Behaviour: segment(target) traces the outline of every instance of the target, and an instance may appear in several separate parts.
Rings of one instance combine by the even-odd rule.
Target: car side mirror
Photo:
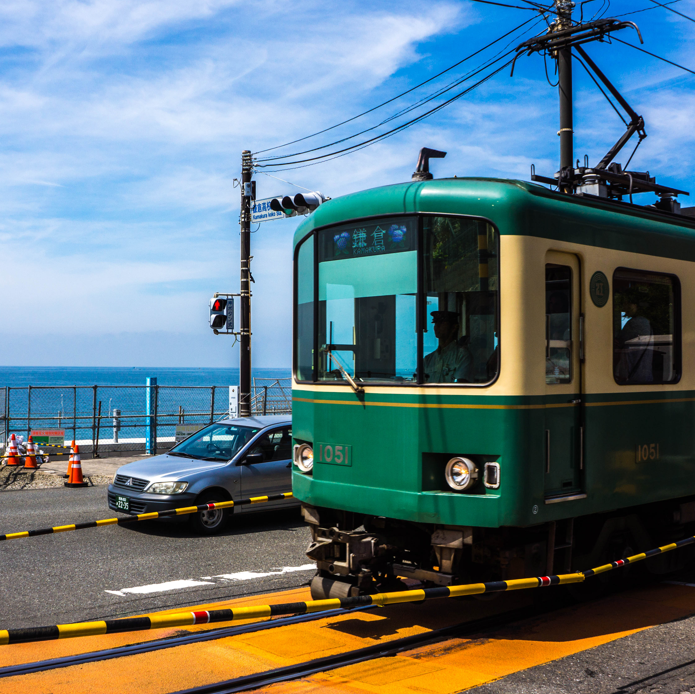
[[[262,463],[264,459],[263,453],[259,452],[254,452],[246,455],[244,460],[244,464],[255,464]]]

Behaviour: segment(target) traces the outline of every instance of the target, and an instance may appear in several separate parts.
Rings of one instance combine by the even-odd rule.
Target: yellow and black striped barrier
[[[211,503],[147,513],[139,514],[123,518],[112,518],[40,529],[0,535],[0,541],[17,539],[84,529],[112,525],[124,525],[135,522],[154,519],[195,513],[208,510],[227,509],[236,506],[250,505],[272,501],[278,501],[294,497],[291,492],[255,497],[237,501],[211,502]]]
[[[461,597],[488,593],[530,589],[559,585],[582,583],[589,577],[626,566],[693,543],[694,536],[677,542],[585,571],[562,575],[548,576],[445,587],[438,587],[351,597],[205,611],[190,611],[172,614],[158,615],[20,629],[0,630],[0,645],[86,636],[99,635],[204,624],[314,613],[338,609],[351,609],[358,607],[372,605],[382,606],[415,602],[431,599]]]

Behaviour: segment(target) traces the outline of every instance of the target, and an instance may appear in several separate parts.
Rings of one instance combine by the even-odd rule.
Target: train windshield
[[[497,238],[493,227],[484,221],[461,217],[429,216],[407,216],[340,225],[320,232],[303,243],[297,253],[297,313],[296,373],[299,380],[344,381],[352,379],[356,383],[412,383],[485,384],[496,377],[498,336],[497,323]]]

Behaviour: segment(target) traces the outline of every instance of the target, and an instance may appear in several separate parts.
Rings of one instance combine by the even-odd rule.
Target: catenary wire
[[[510,5],[497,2],[493,2],[492,0],[472,0],[470,1],[486,4],[499,6],[507,8],[520,9],[530,11],[536,11],[531,7],[526,7],[515,5]]]
[[[658,59],[671,65],[679,68],[691,74],[695,75],[695,71],[686,67],[655,54],[648,51],[647,50],[635,45],[618,38],[616,36],[612,36],[612,40],[616,41]]]
[[[384,102],[359,114],[334,125],[307,136],[279,145],[254,152],[254,156],[285,147],[307,140],[351,122],[371,113],[393,102],[431,82],[479,54],[531,22],[535,19],[532,18],[517,26],[488,44],[454,64],[430,78]]]
[[[358,132],[335,141],[331,143],[306,150],[285,155],[263,158],[255,160],[256,165],[266,165],[273,166],[272,162],[288,159],[299,156],[330,148],[348,141],[381,127],[384,123],[379,123],[375,125]],[[489,61],[451,85],[445,91],[449,91],[498,62],[511,53],[513,51],[507,51],[505,54],[492,61]],[[440,91],[426,101],[430,101],[444,93]],[[278,165],[284,165],[281,161]]]
[[[282,160],[324,149],[354,138],[371,131],[406,114],[431,101],[461,84],[488,67],[493,65],[512,51],[504,50],[518,41],[518,37],[507,43],[503,49],[479,66],[420,100],[396,113],[377,124],[352,135],[322,146],[303,151],[290,154],[257,159],[258,164]],[[528,24],[532,19],[523,23],[500,38],[506,37]],[[543,20],[539,19],[526,30],[531,30]],[[281,161],[278,165],[285,166]]]
[[[648,11],[652,11],[658,9],[655,5],[654,7],[648,7],[637,10],[632,11],[614,15],[614,18],[619,18],[634,14],[643,12]],[[664,6],[674,4],[682,0],[670,0],[670,2],[664,3],[663,7]]]
[[[260,164],[256,166],[259,168],[264,168],[270,166],[279,166],[288,167],[295,164],[301,164],[309,162],[316,162],[323,161],[335,158],[339,155],[364,148],[404,130],[432,115],[462,97],[493,77],[512,63],[514,59],[511,59],[495,70],[491,73],[482,78],[477,82],[466,89],[460,92],[441,104],[413,119],[387,132],[376,136],[364,142],[353,145],[342,150],[321,155],[302,160],[273,164]],[[286,167],[281,170],[291,170]]]
[[[656,0],[649,0],[654,3],[654,4],[664,8],[690,21],[695,23],[695,19],[668,6]]]
[[[383,120],[381,124],[385,124],[416,109],[416,108],[429,102],[440,96],[467,79],[471,76],[476,73],[477,67],[466,74],[447,84],[441,88],[389,117]],[[487,64],[492,65],[495,59],[506,53],[506,49],[512,44],[517,42],[524,34],[513,39],[508,43],[497,53],[486,61],[483,65]],[[533,29],[544,20],[539,19],[526,30],[529,31]]]
[[[628,126],[628,124],[624,117],[613,102],[609,97],[597,80],[581,58],[577,55],[574,55],[573,58],[579,62],[606,99],[611,106],[626,126]]]

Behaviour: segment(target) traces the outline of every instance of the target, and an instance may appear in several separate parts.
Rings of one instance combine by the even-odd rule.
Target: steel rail
[[[229,622],[288,615],[325,612],[336,609],[351,609],[368,605],[384,606],[394,604],[417,603],[433,599],[442,599],[580,583],[591,577],[630,565],[667,552],[695,543],[695,536],[690,536],[679,541],[581,572],[561,575],[555,575],[429,588],[290,603],[233,608],[205,611],[189,611],[177,613],[67,624],[58,624],[40,627],[0,630],[0,645],[129,632],[210,623]]]
[[[537,606],[524,608],[493,617],[488,617],[398,639],[385,644],[378,644],[338,654],[220,682],[177,691],[170,694],[231,694],[265,686],[343,667],[377,658],[394,656],[401,652],[444,639],[488,633],[492,629],[546,612],[553,609],[539,610]]]
[[[163,650],[180,646],[200,643],[245,634],[253,633],[295,624],[305,623],[342,614],[343,610],[333,610],[328,612],[280,617],[264,622],[258,622],[242,626],[222,627],[202,632],[158,639],[147,642],[134,644],[58,658],[15,665],[0,668],[0,679],[15,676],[47,671],[100,661]],[[373,609],[377,606],[365,606],[354,609],[360,611]]]

